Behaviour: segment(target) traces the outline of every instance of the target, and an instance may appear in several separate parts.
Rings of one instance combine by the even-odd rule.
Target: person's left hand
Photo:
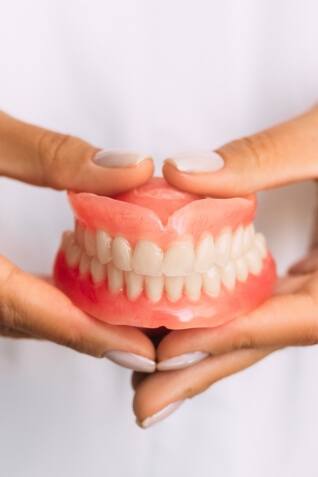
[[[138,422],[143,427],[147,427],[165,417],[175,410],[185,399],[193,397],[221,379],[250,366],[274,351],[287,346],[302,345],[318,344],[318,254],[314,248],[305,259],[290,270],[290,274],[279,282],[274,296],[251,313],[216,328],[173,331],[164,338],[157,349],[158,372],[149,377],[135,376],[134,382],[136,389],[134,407]],[[225,146],[218,151],[225,163],[224,168],[217,172],[204,174],[183,173],[170,163],[166,164],[164,170],[165,176],[168,181],[181,189],[208,195],[242,195],[259,190],[311,178],[318,178],[317,158],[318,154],[318,107],[308,113],[294,120],[252,137],[239,140]]]

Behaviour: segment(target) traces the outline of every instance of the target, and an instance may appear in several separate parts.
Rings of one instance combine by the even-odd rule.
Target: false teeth
[[[176,277],[185,276],[191,273],[193,269],[194,259],[195,258],[193,244],[189,241],[180,242],[182,241],[173,244],[169,247],[165,254],[163,264],[163,274],[169,277]]]
[[[134,248],[123,236],[112,238],[109,233],[101,229],[96,231],[85,229],[77,221],[74,232],[63,233],[61,248],[65,254],[67,264],[71,268],[78,268],[80,276],[84,278],[90,275],[94,284],[99,285],[107,280],[110,293],[125,293],[130,301],[136,300],[143,294],[153,303],[157,303],[164,295],[170,302],[175,303],[183,297],[196,303],[204,293],[212,298],[217,298],[223,288],[230,293],[235,289],[237,282],[245,282],[250,275],[260,275],[263,265],[263,261],[267,255],[266,241],[263,235],[255,232],[252,224],[246,227],[239,226],[233,233],[227,228],[215,239],[209,232],[200,239],[195,247],[190,239],[174,242],[164,251],[154,242],[147,240],[138,240]]]
[[[129,243],[125,238],[121,237],[116,237],[112,242],[112,259],[116,267],[121,270],[126,271],[132,271],[132,252],[131,247]]]

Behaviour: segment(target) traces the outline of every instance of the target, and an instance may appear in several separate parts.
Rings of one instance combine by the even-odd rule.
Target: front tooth
[[[143,279],[142,275],[139,275],[133,272],[134,271],[130,271],[125,273],[125,279],[126,283],[127,295],[128,299],[132,301],[137,299],[140,295],[142,293],[143,287]]]
[[[140,240],[136,245],[133,256],[132,263],[133,268],[135,272],[142,275],[146,275],[156,277],[161,275],[162,271],[163,257],[163,253],[160,247],[154,243],[150,241],[144,240]]]
[[[195,264],[194,268],[196,272],[203,273],[207,271],[213,264],[215,255],[214,246],[214,240],[211,235],[207,235],[201,239],[196,249],[196,255]]]
[[[75,230],[75,238],[78,244],[82,247],[84,247],[84,236],[85,232],[84,228],[80,223],[79,221],[76,221]]]
[[[244,282],[247,280],[248,274],[248,267],[245,258],[240,257],[242,258],[237,259],[235,263],[236,273],[236,274],[238,281],[243,282]]]
[[[72,241],[70,241],[67,247],[66,254],[66,260],[69,267],[75,267],[79,264],[81,253],[81,251],[78,245]]]
[[[90,260],[84,251],[81,256],[80,263],[79,267],[80,275],[83,276],[87,275],[90,269]]]
[[[217,297],[219,295],[220,291],[221,282],[220,279],[220,275],[219,271],[217,267],[213,266],[210,270],[203,275],[203,287],[206,294],[213,297]]]
[[[231,261],[222,268],[221,273],[221,277],[223,285],[229,290],[231,291],[235,288],[236,274],[235,266],[233,262]]]
[[[115,267],[111,262],[107,266],[108,283],[108,287],[111,293],[117,293],[123,290],[124,280],[123,272]]]
[[[243,227],[240,226],[235,232],[233,235],[231,250],[231,258],[235,259],[240,257],[243,253],[243,240],[244,232]]]
[[[258,232],[255,236],[254,241],[256,247],[259,252],[262,259],[266,257],[267,253],[266,239],[265,238],[263,234],[259,233]]]
[[[91,260],[90,269],[90,270],[93,282],[97,284],[105,280],[106,274],[106,269],[105,265],[101,264],[95,257]]]
[[[244,229],[243,240],[243,249],[245,252],[249,250],[252,247],[254,239],[254,235],[255,233],[253,224],[251,224]]]
[[[178,277],[187,275],[193,271],[194,257],[194,251],[193,244],[189,241],[185,241],[183,242],[177,242],[171,245],[166,252],[163,263],[163,272],[165,276],[172,277]]]
[[[165,280],[165,287],[167,296],[169,301],[174,302],[178,301],[181,298],[183,289],[184,282],[184,278],[182,277],[166,277]]]
[[[164,285],[164,278],[165,277],[162,276],[158,277],[145,277],[145,285],[146,295],[151,302],[155,303],[159,301],[161,301],[160,300],[162,296]]]
[[[245,256],[245,257],[249,271],[254,275],[258,275],[261,272],[262,268],[262,260],[260,255],[257,250],[253,249],[252,248]]]
[[[126,271],[132,271],[132,254],[131,247],[129,243],[125,238],[121,237],[116,237],[112,242],[112,259],[116,267],[121,270]]]
[[[108,264],[111,260],[111,238],[109,234],[103,230],[98,230],[96,234],[96,248],[98,260],[103,264]]]
[[[185,291],[188,298],[192,301],[197,301],[199,300],[201,295],[202,279],[202,275],[199,273],[192,273],[192,274],[186,277],[185,280]]]
[[[221,266],[225,265],[229,258],[229,256],[231,248],[232,236],[231,231],[227,230],[224,230],[217,239],[215,245],[215,263],[220,266]]]
[[[88,229],[85,229],[84,235],[84,239],[85,249],[88,256],[93,257],[96,253],[96,249],[95,234],[92,230]]]

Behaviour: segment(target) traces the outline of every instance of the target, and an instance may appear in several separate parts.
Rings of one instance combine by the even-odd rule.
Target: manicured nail
[[[99,150],[96,154],[92,159],[94,163],[102,167],[117,168],[121,168],[132,167],[137,165],[143,161],[147,159],[151,159],[152,157],[136,153],[126,151],[104,150]]]
[[[112,350],[105,353],[105,357],[117,364],[123,367],[137,371],[146,373],[150,373],[154,372],[156,367],[156,363],[152,360],[143,356],[137,354],[115,350]]]
[[[195,153],[188,153],[178,154],[167,159],[166,159],[165,163],[171,164],[181,172],[190,173],[208,173],[215,172],[223,168],[224,164],[224,160],[217,152],[211,151],[201,152]]]
[[[179,408],[184,401],[180,400],[172,403],[165,407],[155,414],[151,416],[146,418],[141,422],[136,421],[138,422],[136,423],[141,427],[145,429],[163,420],[170,415]]]
[[[181,369],[195,364],[201,361],[209,356],[209,353],[199,351],[195,352],[187,353],[162,361],[157,364],[157,370],[161,371],[165,371]]]

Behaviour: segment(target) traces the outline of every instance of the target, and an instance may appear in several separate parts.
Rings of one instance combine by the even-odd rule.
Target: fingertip
[[[89,161],[78,182],[71,190],[79,192],[90,192],[101,195],[107,195],[112,196],[138,187],[147,182],[152,177],[154,169],[153,159],[148,156],[146,158],[134,165],[128,165],[126,164],[122,167],[108,167],[99,165],[92,161]]]
[[[178,189],[194,194],[206,197],[224,198],[245,195],[244,191],[238,190],[238,184],[236,184],[234,178],[231,178],[230,172],[224,169],[214,172],[199,172],[193,173],[181,171],[170,160],[166,160],[162,168],[163,175],[167,182]]]

